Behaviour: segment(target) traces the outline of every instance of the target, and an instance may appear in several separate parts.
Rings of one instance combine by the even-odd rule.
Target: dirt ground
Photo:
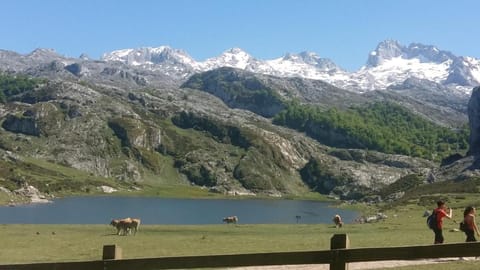
[[[412,265],[433,264],[456,261],[461,260],[473,260],[477,259],[473,257],[465,258],[455,258],[432,259],[424,260],[402,261],[382,261],[370,262],[350,263],[348,270],[361,270],[370,269],[389,268],[398,267]],[[321,264],[323,265],[294,265],[272,266],[259,266],[249,267],[229,268],[235,270],[329,270],[329,265]]]

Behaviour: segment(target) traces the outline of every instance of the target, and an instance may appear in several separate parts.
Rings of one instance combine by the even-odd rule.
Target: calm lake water
[[[69,198],[56,199],[53,203],[25,205],[10,207],[0,207],[0,224],[17,224],[21,223],[32,224],[108,224],[112,218],[135,217],[141,218],[143,224],[182,224],[186,225],[203,224],[221,224],[223,217],[235,215],[239,217],[239,224],[286,224],[299,223],[305,224],[326,223],[331,223],[332,218],[336,213],[340,214],[346,223],[352,223],[354,219],[358,217],[358,213],[354,211],[332,208],[328,203],[313,201],[287,200],[256,200],[252,199],[232,200],[208,199],[175,199],[153,198],[123,197],[73,197]]]

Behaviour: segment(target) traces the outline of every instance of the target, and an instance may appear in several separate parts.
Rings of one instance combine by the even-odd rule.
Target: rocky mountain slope
[[[32,78],[44,78],[31,87],[12,92],[3,90],[6,99],[0,106],[0,152],[1,156],[0,167],[4,172],[0,185],[13,191],[28,182],[43,192],[56,192],[66,190],[87,192],[105,184],[112,185],[119,189],[132,190],[171,185],[193,185],[226,194],[264,194],[272,196],[301,195],[311,190],[347,199],[358,199],[370,197],[377,191],[395,182],[415,176],[418,184],[426,182],[439,165],[431,160],[377,152],[366,149],[340,149],[326,146],[298,131],[272,124],[272,118],[294,100],[324,109],[336,108],[341,110],[374,102],[394,102],[441,126],[456,128],[467,122],[467,97],[451,91],[451,86],[425,79],[410,78],[397,85],[378,91],[354,91],[343,89],[324,81],[267,75],[247,71],[258,71],[264,63],[250,57],[240,50],[234,49],[218,58],[199,64],[183,52],[165,47],[158,49],[128,50],[105,56],[103,61],[63,57],[50,50],[39,49],[26,56],[7,51],[0,51],[0,72],[11,80],[22,75]],[[307,52],[297,56],[291,55],[284,60],[304,62],[328,73],[345,72],[330,62]],[[243,69],[221,68],[211,70],[220,62],[234,63]],[[386,57],[372,61],[372,66],[392,59]],[[81,177],[71,176],[62,170],[76,170]],[[203,68],[210,70],[196,75],[191,74]],[[320,175],[323,179],[311,181]]]
[[[272,125],[269,120],[247,111],[228,108],[219,100],[206,93],[188,89],[172,89],[165,91],[126,91],[118,88],[88,87],[75,83],[62,81],[47,83],[34,91],[48,93],[49,99],[32,103],[15,102],[4,104],[2,111],[2,152],[8,163],[9,155],[14,155],[16,160],[27,162],[27,157],[81,170],[95,175],[114,179],[118,182],[133,187],[147,184],[180,183],[187,181],[222,193],[243,194],[259,193],[280,196],[287,194],[301,194],[309,190],[298,173],[312,158],[332,168],[332,173],[349,180],[337,195],[346,196],[359,186],[370,187],[387,184],[405,175],[413,173],[426,174],[433,165],[429,162],[407,157],[386,155],[358,150],[357,160],[340,160],[329,149],[302,134]],[[40,180],[34,176],[24,175],[25,181],[45,190],[52,184],[49,180]],[[22,101],[22,95],[15,98]],[[85,184],[82,188],[87,189],[89,185]]]

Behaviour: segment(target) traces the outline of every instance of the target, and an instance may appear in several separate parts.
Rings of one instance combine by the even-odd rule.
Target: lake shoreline
[[[330,223],[335,214],[341,214],[345,222],[350,222],[359,216],[358,211],[347,209],[338,208],[330,202],[306,200],[292,200],[253,198],[246,198],[234,200],[230,199],[169,198],[127,196],[97,196],[72,196],[54,199],[52,203],[32,204],[25,204],[12,207],[0,206],[0,223],[23,223],[72,224],[102,224],[114,218],[139,217],[144,220],[143,224],[221,224],[224,217],[231,216],[238,216],[241,224],[291,224],[300,223],[305,224]]]
[[[0,206],[13,206],[29,204],[43,203],[47,203],[54,199],[79,196],[105,196],[122,197],[126,196],[131,197],[143,197],[147,198],[151,197],[166,198],[189,199],[229,199],[233,200],[252,199],[277,200],[306,200],[327,202],[334,203],[339,203],[340,201],[318,193],[313,192],[297,195],[270,196],[266,194],[244,195],[234,195],[215,193],[196,187],[175,186],[173,187],[169,186],[131,190],[116,190],[107,192],[103,189],[87,192],[61,192],[48,194],[40,192],[37,188],[28,185],[24,187],[13,191],[4,188],[0,189]]]

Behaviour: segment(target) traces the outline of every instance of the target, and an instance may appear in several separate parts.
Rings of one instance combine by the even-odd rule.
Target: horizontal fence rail
[[[103,253],[103,260],[75,262],[42,263],[26,264],[0,265],[0,270],[78,270],[82,269],[97,270],[128,270],[137,269],[148,270],[171,269],[207,268],[255,266],[311,264],[329,264],[331,270],[348,270],[348,263],[357,262],[397,260],[411,260],[435,258],[480,256],[480,242],[416,246],[369,248],[360,248],[350,249],[348,236],[344,234],[336,234],[331,239],[331,250],[266,253],[222,255],[196,256],[122,259],[122,252],[120,248],[114,245],[104,246]]]
[[[331,262],[330,255],[330,251],[312,251],[310,252],[296,252],[274,253],[245,254],[231,255],[200,256],[184,257],[176,257],[158,258],[142,259],[112,260],[106,262],[107,269],[129,270],[134,269],[150,270],[157,269],[177,269],[200,268],[234,267],[251,266],[274,265],[305,264],[327,264]]]
[[[466,243],[444,244],[438,245],[418,246],[396,247],[350,249],[343,251],[345,254],[345,258],[346,262],[362,262],[371,261],[394,260],[406,260],[429,259],[437,258],[458,257],[467,257],[480,256],[480,242],[476,242],[474,243]]]

